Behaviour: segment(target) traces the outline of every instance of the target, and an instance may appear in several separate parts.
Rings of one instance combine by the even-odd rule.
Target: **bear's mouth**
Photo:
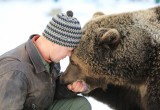
[[[81,83],[81,87],[82,85],[84,89],[82,89],[84,90],[78,93],[85,93],[83,94],[88,93],[92,90],[90,90],[90,86],[83,80],[79,79],[77,80],[72,81],[74,80],[70,81],[67,81],[62,78],[62,76],[61,76],[59,81],[60,81],[61,86],[62,85],[65,85],[67,87],[69,85],[75,83],[73,82],[77,82]]]
[[[85,89],[81,92],[84,93],[89,93],[90,91],[90,86],[83,80],[78,80],[76,81],[80,81],[82,84],[84,88]]]

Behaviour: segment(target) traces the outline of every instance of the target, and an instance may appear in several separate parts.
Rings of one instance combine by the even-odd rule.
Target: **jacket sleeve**
[[[60,63],[51,63],[50,66],[51,70],[51,74],[55,74],[54,75],[56,78],[56,86],[55,95],[55,99],[58,99],[69,98],[77,96],[77,94],[69,90],[68,89],[66,86],[67,85],[63,85],[59,83],[59,78],[62,73],[60,72],[61,66],[60,68]]]
[[[56,99],[70,98],[78,96],[77,95],[77,93],[75,93],[69,90],[66,86],[67,85],[61,85],[59,82],[59,76],[58,79],[56,81],[56,85],[55,98]]]
[[[0,110],[21,110],[23,109],[23,105],[25,101],[27,93],[27,80],[26,75],[19,71],[13,71],[15,72],[11,71],[13,72],[6,73],[0,76],[0,89],[1,87],[0,92]]]

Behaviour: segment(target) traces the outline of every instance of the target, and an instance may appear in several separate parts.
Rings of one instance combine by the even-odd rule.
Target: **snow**
[[[93,13],[97,11],[101,11],[107,14],[126,12],[136,10],[149,8],[160,4],[154,4],[154,0],[78,0],[80,1],[72,0],[58,0],[60,1],[56,2],[53,0],[0,0],[0,55],[9,50],[14,48],[27,40],[31,34],[41,34],[52,16],[51,10],[56,9],[65,12],[68,10],[73,10],[74,12],[74,16],[78,18],[80,21],[82,26],[92,17]],[[87,98],[90,102],[92,106],[93,110],[111,110],[108,106],[103,104],[103,103],[97,101],[90,97],[88,98]],[[67,58],[62,61],[61,60],[62,70],[63,72],[68,64],[68,58]]]

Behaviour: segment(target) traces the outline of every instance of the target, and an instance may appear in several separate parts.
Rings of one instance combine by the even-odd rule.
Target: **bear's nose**
[[[71,82],[68,80],[67,80],[65,76],[61,75],[59,78],[59,83],[62,85],[68,85],[73,83],[75,81]]]
[[[59,78],[59,83],[61,84],[65,84],[65,81],[63,79],[62,74]]]
[[[59,78],[59,83],[63,85],[68,85],[69,83],[65,81],[64,77],[63,76],[62,74]]]

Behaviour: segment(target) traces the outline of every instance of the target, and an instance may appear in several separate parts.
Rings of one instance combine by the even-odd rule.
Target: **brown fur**
[[[154,7],[154,8],[132,12],[118,14],[108,15],[103,15],[102,13],[94,14],[92,19],[83,27],[83,34],[81,42],[78,46],[74,51],[71,57],[71,62],[65,72],[64,76],[61,77],[61,82],[66,83],[71,83],[77,80],[81,80],[85,81],[88,86],[88,91],[84,91],[99,100],[109,105],[117,110],[158,110],[160,107],[160,7]],[[102,94],[97,94],[99,92]]]

